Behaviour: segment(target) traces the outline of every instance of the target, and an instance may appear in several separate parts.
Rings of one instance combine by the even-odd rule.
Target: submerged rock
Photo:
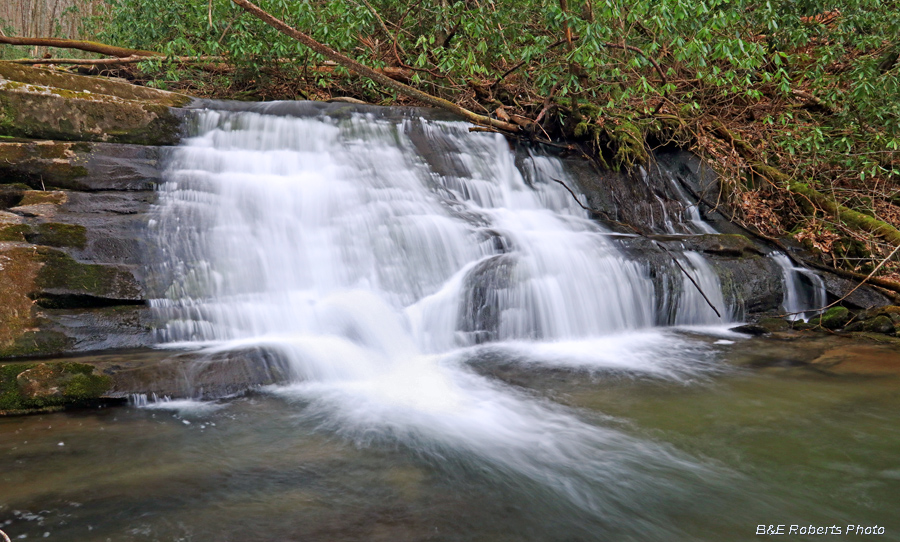
[[[876,345],[856,344],[830,349],[811,362],[812,367],[834,374],[848,375],[875,376],[900,375],[900,352],[896,347]]]

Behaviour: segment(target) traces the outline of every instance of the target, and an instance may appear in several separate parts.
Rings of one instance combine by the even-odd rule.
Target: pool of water
[[[686,339],[704,370],[680,379],[616,371],[540,365],[508,357],[498,361],[487,351],[467,366],[510,396],[590,426],[601,438],[577,441],[585,472],[550,472],[555,481],[509,465],[556,456],[531,453],[496,461],[477,446],[426,445],[407,435],[392,437],[391,431],[346,433],[318,408],[316,401],[290,387],[270,388],[216,403],[178,402],[0,419],[0,526],[12,539],[145,541],[538,540],[757,540],[757,525],[837,526],[845,533],[847,524],[884,527],[880,540],[900,540],[900,389],[895,377],[837,376],[797,365],[834,344],[756,339],[717,345],[714,337],[691,336]],[[551,449],[565,434],[535,440],[534,447]],[[822,537],[793,536],[792,541]]]

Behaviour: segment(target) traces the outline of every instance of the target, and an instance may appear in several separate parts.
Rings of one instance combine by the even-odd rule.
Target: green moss
[[[5,188],[17,190],[27,191],[33,189],[29,185],[19,182],[12,182],[8,183],[3,183]],[[0,177],[0,182],[4,181]]]
[[[91,144],[86,142],[76,142],[72,144],[70,148],[72,152],[86,154],[92,152],[93,148]]]
[[[50,248],[38,247],[37,252],[39,261],[44,264],[38,273],[35,283],[39,288],[48,289],[63,289],[103,297],[110,297],[111,292],[115,292],[119,286],[121,281],[131,279],[130,275],[126,277],[124,272],[116,268],[97,264],[83,264],[78,262],[65,253]]]
[[[10,364],[0,366],[0,412],[15,413],[24,413],[76,406],[84,406],[99,398],[112,387],[112,379],[107,375],[95,374],[93,366],[79,363],[65,362],[64,363]]]
[[[87,242],[86,227],[79,225],[56,223],[45,223],[37,226],[36,232],[24,235],[29,242],[36,244],[57,247],[67,247],[84,248]]]
[[[863,325],[862,331],[876,333],[893,334],[895,331],[895,327],[893,322],[887,315],[879,315],[865,321]]]
[[[48,203],[58,205],[63,203],[67,200],[65,193],[58,191],[29,190],[25,192],[23,197],[19,204],[21,206]]]
[[[851,316],[849,310],[844,307],[838,306],[829,309],[816,320],[816,323],[827,329],[836,330],[845,326],[849,321]]]
[[[626,121],[621,121],[609,131],[609,137],[615,149],[615,153],[614,160],[617,165],[630,167],[638,163],[648,162],[649,156],[646,146],[643,131],[636,124]]]
[[[780,318],[767,317],[759,320],[758,324],[770,332],[786,331],[792,327],[790,323],[784,319]]]
[[[86,371],[74,373],[68,380],[63,390],[63,396],[70,400],[78,401],[79,402],[98,398],[108,391],[112,386],[112,380],[109,376],[100,374],[93,374],[93,367],[85,365]]]
[[[20,396],[17,384],[17,375],[35,366],[33,364],[13,363],[14,364],[0,365],[0,411],[10,411],[21,410],[25,408],[22,397]]]
[[[23,224],[14,224],[16,225],[0,226],[0,241],[15,242],[26,242],[25,235],[30,234],[32,230],[30,226]]]
[[[27,331],[15,340],[10,346],[0,348],[0,358],[17,358],[56,354],[64,352],[69,346],[71,341],[69,337],[62,333],[49,330]]]
[[[599,150],[604,146],[611,155],[612,169],[618,170],[624,167],[628,168],[649,160],[649,154],[645,140],[646,136],[654,127],[661,130],[660,126],[651,126],[650,120],[636,121],[622,117],[606,117],[598,107],[587,104],[580,107],[577,115],[573,120],[575,124],[573,132],[574,137],[588,140]],[[604,159],[604,166],[608,165]]]

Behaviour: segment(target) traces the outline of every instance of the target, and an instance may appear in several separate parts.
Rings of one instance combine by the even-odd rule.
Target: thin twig
[[[581,203],[576,194],[562,181],[551,177],[550,179],[561,185],[571,194],[573,198],[576,202],[581,208],[590,212],[595,212],[590,208]]]
[[[701,295],[706,302],[721,320],[722,316],[714,305],[709,299],[699,285],[691,275],[681,264],[678,260],[665,246],[658,242],[654,241],[655,244],[669,255],[678,268],[685,274]]]

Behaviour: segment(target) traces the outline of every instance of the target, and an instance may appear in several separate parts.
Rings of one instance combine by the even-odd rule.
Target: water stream
[[[724,316],[717,317],[698,291],[674,265],[656,266],[626,256],[621,238],[592,220],[559,181],[575,187],[559,160],[533,151],[523,163],[499,134],[470,134],[465,124],[412,118],[388,120],[360,114],[322,118],[212,109],[195,113],[193,135],[172,154],[151,229],[164,256],[154,270],[161,292],[152,305],[160,319],[159,340],[167,347],[197,349],[200,356],[259,349],[289,368],[292,382],[228,404],[156,403],[139,410],[83,418],[96,431],[118,431],[127,442],[110,468],[122,479],[122,507],[108,520],[98,510],[115,500],[112,480],[92,490],[85,478],[64,475],[76,492],[98,493],[84,512],[73,504],[86,500],[69,492],[51,512],[54,533],[75,533],[58,520],[71,515],[82,539],[147,540],[748,540],[756,525],[809,517],[817,522],[830,515],[783,504],[797,498],[787,486],[772,490],[715,446],[693,446],[650,424],[641,427],[621,405],[633,401],[650,404],[656,395],[709,394],[740,372],[722,362],[722,346],[741,340],[724,329],[738,313],[703,254],[687,251],[676,256]],[[689,419],[710,415],[680,405],[680,415]],[[805,309],[796,295],[786,297],[785,308]],[[440,153],[444,166],[438,168],[422,147]],[[42,502],[40,486],[19,502]],[[125,457],[142,466],[126,475]],[[602,399],[605,389],[623,404]],[[714,407],[733,411],[725,398]]]

